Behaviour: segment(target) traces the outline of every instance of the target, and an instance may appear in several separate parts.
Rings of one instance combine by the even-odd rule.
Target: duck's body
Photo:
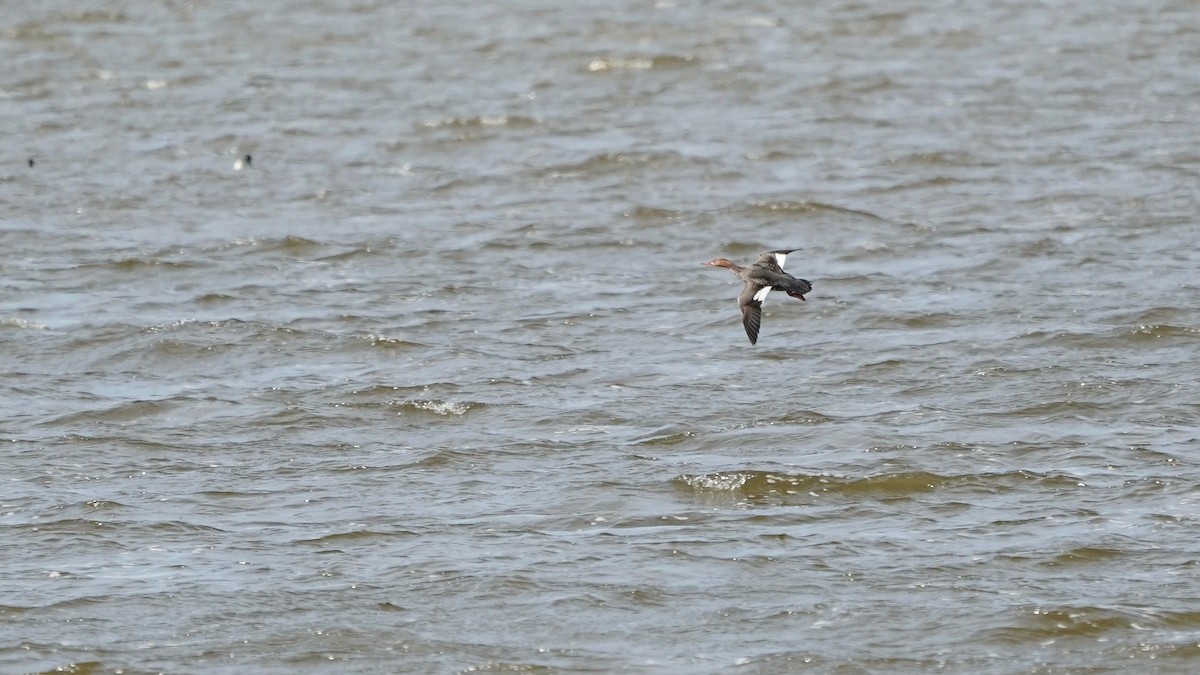
[[[757,261],[747,267],[741,267],[724,258],[718,258],[702,265],[722,267],[728,268],[744,281],[745,286],[738,299],[743,319],[743,325],[752,344],[756,344],[761,323],[761,305],[771,290],[779,290],[804,302],[804,294],[811,291],[812,285],[808,280],[796,278],[783,271],[783,266],[788,254],[798,249],[768,251],[762,254]]]

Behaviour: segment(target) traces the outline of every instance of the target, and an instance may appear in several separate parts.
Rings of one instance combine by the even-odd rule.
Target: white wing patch
[[[760,302],[760,303],[764,301],[772,289],[770,286],[765,286],[754,294],[753,299]]]
[[[787,256],[787,254],[783,253],[775,252],[774,255],[777,263],[781,269],[784,267]]]

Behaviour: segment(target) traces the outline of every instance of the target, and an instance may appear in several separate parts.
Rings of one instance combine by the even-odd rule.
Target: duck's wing
[[[756,302],[752,302],[741,307],[744,328],[749,339],[752,344],[756,344],[761,324],[761,305]]]
[[[786,253],[778,252],[772,252],[765,254],[752,266],[746,277],[748,281],[771,290],[784,292],[801,300],[805,300],[804,295],[812,290],[812,286],[809,281],[796,278],[782,270],[771,256],[777,255],[781,259],[786,257]],[[762,297],[756,296],[760,300],[765,299],[765,292],[762,292]]]
[[[761,324],[761,310],[762,302],[771,290],[771,286],[762,286],[748,281],[738,299],[742,315],[743,325],[747,335],[752,344],[756,344]]]
[[[757,264],[782,273],[788,254],[800,249],[787,249],[785,250],[777,250],[766,252],[760,255]]]

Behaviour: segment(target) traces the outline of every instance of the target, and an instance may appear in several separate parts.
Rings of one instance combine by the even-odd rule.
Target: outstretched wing
[[[762,301],[771,290],[770,286],[761,286],[751,283],[747,283],[738,300],[742,315],[743,325],[747,335],[752,344],[756,344],[761,324],[761,311]]]
[[[783,250],[776,250],[767,252],[762,254],[757,262],[759,265],[763,265],[770,269],[777,271],[782,272],[788,255],[798,249],[787,249]]]
[[[744,328],[749,339],[752,344],[756,344],[761,324],[761,304],[757,302],[752,302],[741,307],[742,311],[743,323]]]
[[[798,249],[772,251],[762,254],[759,259],[751,268],[748,279],[759,286],[764,286],[769,290],[775,290],[785,292],[798,299],[804,300],[804,294],[812,290],[811,283],[803,279],[798,279],[783,271],[782,266],[786,260],[787,254]],[[760,301],[765,299],[766,291],[762,291],[762,296],[754,296]]]

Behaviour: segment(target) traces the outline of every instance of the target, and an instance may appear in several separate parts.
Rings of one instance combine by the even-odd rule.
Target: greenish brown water
[[[0,478],[0,671],[7,672],[926,672],[1189,672],[1200,657],[1199,351],[1200,45],[1193,3],[1131,1],[1079,7],[1023,2],[968,9],[957,3],[616,3],[404,4],[315,0],[253,3],[9,3],[0,22],[0,246]],[[755,348],[739,326],[734,276],[699,262],[799,246],[787,269],[815,284],[806,304],[773,294]]]

